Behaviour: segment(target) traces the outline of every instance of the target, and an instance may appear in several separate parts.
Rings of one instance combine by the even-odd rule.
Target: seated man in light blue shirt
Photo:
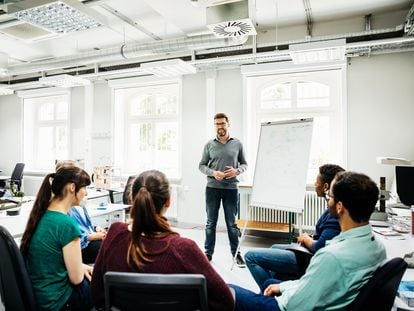
[[[278,284],[277,280],[269,280],[269,286],[264,290],[264,294],[257,294],[234,285],[230,285],[236,291],[236,310],[261,310],[265,311],[270,310],[274,311],[297,310],[305,311],[310,310],[343,310],[355,299],[361,288],[369,279],[377,268],[383,264],[386,258],[386,253],[383,244],[375,238],[368,221],[375,207],[378,198],[379,190],[375,183],[366,175],[352,172],[341,172],[334,178],[328,195],[329,199],[328,204],[330,213],[338,218],[342,233],[326,243],[326,247],[321,249],[314,255],[306,272],[299,280],[288,281]]]
[[[293,244],[276,244],[269,248],[256,248],[246,253],[245,260],[248,268],[262,292],[265,289],[264,284],[268,278],[275,278],[282,281],[297,279],[301,277],[306,266],[302,268],[298,265],[295,254],[289,249]],[[312,237],[304,233],[298,237],[298,242],[312,253],[314,253],[325,246],[327,240],[330,240],[340,233],[340,227],[337,218],[331,215],[327,207],[317,222],[314,233]],[[315,191],[318,197],[324,197],[329,188],[332,181],[338,172],[345,170],[341,167],[333,164],[326,164],[319,167],[319,171],[315,183]]]

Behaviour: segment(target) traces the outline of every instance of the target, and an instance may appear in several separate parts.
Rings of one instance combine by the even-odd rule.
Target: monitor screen
[[[414,166],[396,166],[396,183],[397,193],[399,197],[401,202],[405,205],[409,206],[414,205]]]

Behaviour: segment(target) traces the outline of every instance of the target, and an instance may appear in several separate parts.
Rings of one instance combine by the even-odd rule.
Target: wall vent
[[[255,35],[256,31],[252,22],[249,18],[248,1],[239,1],[216,6],[208,7],[206,9],[207,19],[207,26],[216,37],[222,38]]]

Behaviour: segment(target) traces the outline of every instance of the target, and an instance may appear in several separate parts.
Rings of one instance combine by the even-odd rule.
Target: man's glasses
[[[327,191],[326,190],[325,195],[326,200],[329,200],[330,198],[334,199],[334,196],[329,193],[329,191]]]
[[[225,122],[221,122],[223,123],[215,123],[216,128],[217,127],[224,126],[228,123]]]

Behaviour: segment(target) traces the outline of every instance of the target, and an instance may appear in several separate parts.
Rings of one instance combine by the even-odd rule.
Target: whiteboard
[[[302,213],[306,188],[306,181],[309,163],[311,142],[313,126],[313,118],[305,119],[274,122],[262,123],[260,133],[251,197],[251,206],[255,206]]]

